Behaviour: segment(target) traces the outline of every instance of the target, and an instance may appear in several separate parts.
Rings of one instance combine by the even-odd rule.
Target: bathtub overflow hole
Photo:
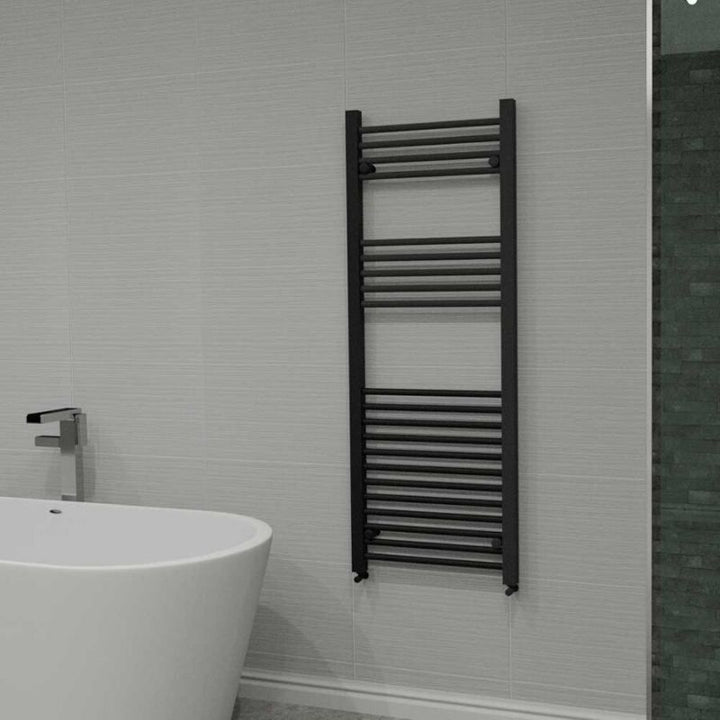
[[[58,509],[51,509],[49,512],[56,515],[62,514],[62,510]]]

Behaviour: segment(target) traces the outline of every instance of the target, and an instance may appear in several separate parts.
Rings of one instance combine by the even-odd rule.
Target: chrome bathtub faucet
[[[61,500],[84,501],[83,448],[87,441],[87,435],[86,416],[80,408],[62,408],[28,414],[26,419],[27,423],[36,424],[59,422],[60,426],[60,435],[39,435],[35,437],[35,446],[40,447],[46,447],[59,448],[61,452]]]

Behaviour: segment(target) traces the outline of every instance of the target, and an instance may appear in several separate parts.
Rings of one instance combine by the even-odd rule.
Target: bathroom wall
[[[249,667],[640,713],[645,703],[647,436],[647,168],[645,3],[641,0],[417,0],[410,2],[371,0],[17,0],[0,4],[0,339],[0,493],[46,497],[58,494],[56,453],[33,447],[25,412],[74,403],[89,413],[88,483],[91,500],[227,510],[257,515],[271,522],[277,534],[248,661]],[[424,568],[376,567],[366,583],[352,584],[349,566],[349,528],[343,110],[357,107],[371,123],[434,120],[495,115],[499,97],[515,97],[518,105],[521,518],[522,591],[507,600],[497,576]],[[497,325],[463,317],[368,317],[369,380],[482,388],[498,381]],[[367,235],[492,233],[497,224],[496,192],[485,179],[373,187],[367,197]]]

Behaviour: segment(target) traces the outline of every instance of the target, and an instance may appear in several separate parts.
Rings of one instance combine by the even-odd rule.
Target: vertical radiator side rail
[[[346,111],[346,186],[347,222],[348,296],[348,336],[350,440],[352,570],[356,574],[355,581],[358,582],[368,577],[365,535],[365,505],[363,441],[365,369],[365,343],[364,312],[362,301],[362,262],[363,218],[362,183],[359,172],[362,117],[361,111]]]
[[[518,588],[519,578],[518,499],[518,362],[517,339],[517,286],[516,251],[517,229],[516,166],[516,112],[514,99],[501,99],[500,104],[500,202],[501,254],[501,311],[502,387],[503,519],[503,581],[506,586],[506,595],[512,595]]]

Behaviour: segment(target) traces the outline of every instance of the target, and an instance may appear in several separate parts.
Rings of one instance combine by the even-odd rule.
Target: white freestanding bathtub
[[[272,535],[269,525],[249,517],[211,512],[0,498],[0,718],[11,720],[230,720],[266,565]]]

